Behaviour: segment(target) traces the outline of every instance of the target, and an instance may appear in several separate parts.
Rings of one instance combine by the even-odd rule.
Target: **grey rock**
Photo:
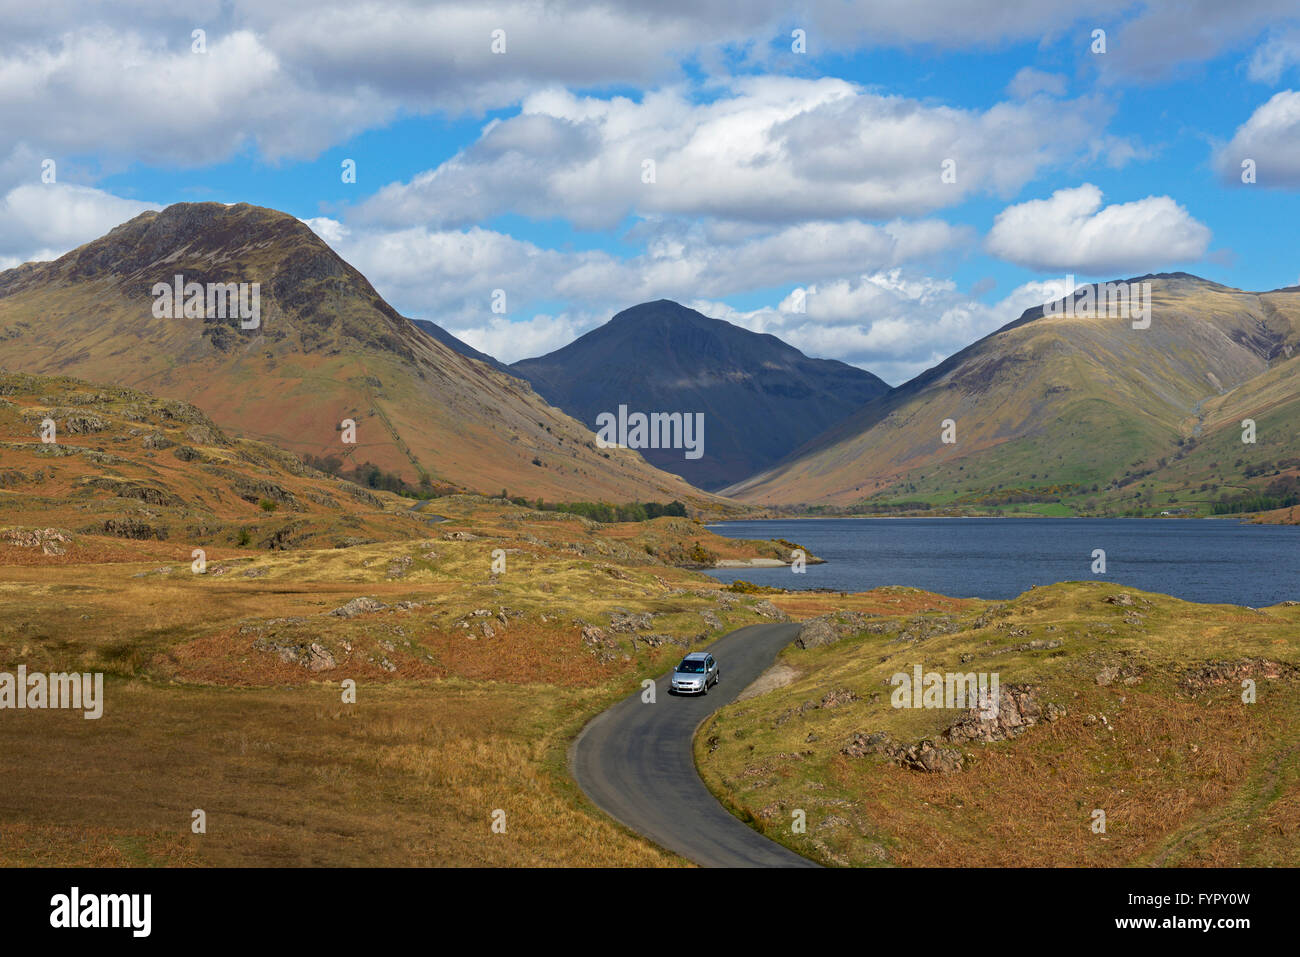
[[[359,615],[385,609],[387,605],[371,597],[362,596],[353,599],[344,605],[331,611],[330,615],[349,619]]]

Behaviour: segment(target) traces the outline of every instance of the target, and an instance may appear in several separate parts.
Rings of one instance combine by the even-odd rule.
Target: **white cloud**
[[[336,249],[345,242],[350,234],[350,230],[341,222],[328,217],[316,217],[300,220],[307,226],[323,241]]]
[[[1066,269],[1088,274],[1115,272],[1133,274],[1164,265],[1198,259],[1205,254],[1212,232],[1168,196],[1153,196],[1133,202],[1102,207],[1102,191],[1090,183],[1075,188],[1058,190],[1049,198],[1010,206],[998,214],[986,241],[986,251],[1005,260],[1034,269]]]
[[[303,85],[260,38],[247,30],[212,35],[205,54],[191,52],[186,31],[184,47],[102,27],[92,27],[35,45],[0,50],[0,127],[53,153],[91,152],[102,157],[165,163],[202,164],[228,159],[250,142],[256,142],[263,156],[274,159],[286,156],[312,157],[334,142],[367,127],[384,124],[392,115],[397,104],[380,99],[363,84],[340,89],[310,89]]]
[[[1277,84],[1284,73],[1300,63],[1300,30],[1292,30],[1274,34],[1255,51],[1248,65],[1247,72],[1250,79],[1270,84]]]
[[[359,4],[346,0],[233,0],[194,0],[173,4],[51,0],[36,7],[6,9],[4,38],[0,38],[0,126],[14,140],[29,140],[46,152],[120,154],[121,160],[202,164],[224,160],[251,142],[268,158],[309,158],[365,129],[385,126],[398,113],[475,113],[512,106],[540,87],[650,86],[682,80],[686,61],[713,62],[724,47],[756,60],[772,59],[766,43],[783,31],[792,11],[780,0],[755,0],[742,4],[660,4],[650,8],[632,0],[557,0],[544,4],[520,0],[483,4],[397,0]],[[960,47],[1006,36],[1034,36],[1039,24],[1067,22],[1078,15],[1060,1],[1048,12],[994,18],[946,8],[941,36],[926,28],[927,18],[864,5],[854,14],[852,31],[841,24],[838,0],[814,1],[803,11],[821,49],[861,43],[931,41]],[[191,30],[206,30],[207,53],[191,52]],[[493,54],[490,35],[505,30],[506,53]],[[884,31],[863,30],[875,20]]]
[[[579,336],[607,320],[607,315],[563,313],[557,316],[538,314],[530,318],[511,321],[500,316],[492,316],[477,326],[463,327],[455,334],[469,345],[506,363],[543,355],[569,344]]]
[[[898,377],[934,359],[935,350],[958,347],[993,322],[985,307],[957,293],[951,283],[904,275],[900,265],[970,243],[968,231],[939,221],[895,221],[884,225],[816,222],[759,231],[726,221],[679,230],[674,224],[643,227],[644,252],[623,260],[600,250],[554,251],[492,230],[434,231],[418,228],[389,231],[351,227],[323,217],[307,223],[368,277],[383,296],[407,315],[433,320],[478,349],[508,362],[553,351],[634,303],[667,297],[685,303],[794,282],[810,290],[807,315],[794,314],[790,302],[745,315],[741,324],[759,331],[770,331],[820,355],[873,362]],[[506,290],[507,315],[491,314],[492,290]],[[840,277],[860,274],[870,269],[870,276],[853,282]],[[566,306],[557,311],[545,305],[558,299]]]
[[[1064,75],[1042,71],[1032,67],[1024,67],[1018,71],[1008,85],[1007,90],[1010,95],[1018,99],[1028,99],[1040,93],[1058,97],[1065,95],[1067,87],[1067,79]]]
[[[807,30],[811,53],[875,48],[981,50],[1028,41],[1049,45],[1074,36],[1083,50],[1089,29],[1102,24],[1113,30],[1107,55],[1087,58],[1107,75],[1159,77],[1181,63],[1205,60],[1274,28],[1274,36],[1252,67],[1263,77],[1283,68],[1286,25],[1298,22],[1294,0],[1188,0],[1192,4],[1152,4],[1129,0],[1009,0],[993,5],[947,0],[902,3],[867,0],[807,0],[793,7],[785,0],[645,5],[644,0],[499,0],[490,5],[441,0],[225,0],[199,0],[162,4],[138,0],[49,0],[38,5],[6,4],[0,48],[0,127],[15,141],[29,141],[45,152],[120,154],[119,160],[200,164],[222,160],[252,143],[268,158],[309,158],[365,129],[383,126],[395,115],[476,112],[513,106],[537,89],[555,85],[588,90],[682,82],[686,64],[716,76],[735,64],[797,74],[810,60],[790,53],[786,42],[792,23]],[[207,30],[208,53],[191,53],[191,29]],[[496,28],[506,30],[507,53],[493,55],[489,37]]]
[[[1300,21],[1300,14],[1293,0],[1235,0],[1231,4],[1218,0],[1181,0],[1176,3],[1147,3],[1126,5],[1129,16],[1108,30],[1107,53],[1088,57],[1104,78],[1126,83],[1133,80],[1156,81],[1165,79],[1182,65],[1207,61],[1252,40],[1270,26],[1275,28]],[[1091,26],[1110,27],[1113,18],[1090,15]],[[1081,39],[1081,48],[1086,48],[1087,33]]]
[[[1011,321],[1045,299],[1045,283],[1025,283],[991,306],[961,291],[951,282],[896,269],[819,284],[807,290],[804,312],[796,312],[792,295],[774,306],[748,311],[737,310],[720,301],[692,300],[690,307],[755,331],[775,335],[811,356],[840,359],[870,371],[896,386],[944,360],[948,356]]]
[[[1232,140],[1215,155],[1216,168],[1225,181],[1241,184],[1242,162],[1249,159],[1255,161],[1257,185],[1277,187],[1300,187],[1300,91],[1286,90],[1276,94],[1255,110],[1247,122],[1238,128]]]
[[[163,208],[156,204],[124,199],[94,188],[58,183],[47,184],[34,183],[13,187],[0,202],[0,253],[7,268],[25,261],[54,259],[71,249],[97,238],[116,226],[146,210]]]
[[[1045,168],[1089,156],[1114,144],[1102,133],[1112,111],[1103,101],[1087,98],[1066,102],[1037,98],[1025,103],[1000,103],[983,111],[959,109],[873,93],[842,80],[768,76],[733,79],[723,95],[708,103],[693,102],[681,88],[653,91],[638,102],[622,97],[580,97],[555,88],[527,97],[519,115],[487,126],[479,139],[453,158],[407,182],[386,186],[357,210],[359,220],[393,226],[420,224],[454,228],[508,211],[538,219],[562,217],[585,229],[610,228],[629,216],[702,216],[763,223],[854,217],[872,219],[922,215],[982,193],[1008,197]],[[1095,131],[1091,137],[1062,136],[1060,130],[1075,125]],[[955,182],[943,181],[944,161],[956,162]],[[644,182],[645,161],[654,162],[654,183]]]
[[[894,221],[881,226],[857,222],[812,222],[756,232],[719,223],[718,228],[643,225],[644,252],[623,259],[601,250],[566,251],[547,249],[502,233],[475,227],[459,230],[353,228],[330,218],[307,219],[308,225],[375,285],[376,289],[399,310],[414,317],[431,319],[470,342],[501,341],[504,354],[522,358],[527,338],[514,339],[489,311],[494,289],[506,291],[507,319],[518,319],[539,305],[562,300],[568,309],[544,327],[550,331],[588,321],[595,323],[636,302],[665,298],[681,301],[702,296],[721,296],[793,283],[805,285],[867,269],[880,270],[937,256],[973,243],[969,230],[936,220]]]

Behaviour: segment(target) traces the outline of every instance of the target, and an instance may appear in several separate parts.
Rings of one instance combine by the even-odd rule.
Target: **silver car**
[[[696,694],[707,694],[709,687],[718,683],[720,675],[718,663],[711,654],[704,652],[694,652],[685,656],[674,669],[671,679],[670,689],[673,693]]]

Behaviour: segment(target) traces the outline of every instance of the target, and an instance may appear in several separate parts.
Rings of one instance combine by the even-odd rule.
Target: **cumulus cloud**
[[[70,153],[121,150],[124,160],[215,163],[251,143],[268,158],[309,158],[365,129],[384,126],[393,116],[437,112],[460,114],[512,107],[538,88],[556,86],[592,90],[669,85],[689,75],[683,65],[720,75],[733,63],[798,73],[808,61],[789,52],[787,40],[792,23],[807,31],[811,51],[841,52],[877,48],[987,49],[1027,41],[1051,43],[1077,35],[1084,50],[1089,29],[1104,23],[1114,31],[1106,56],[1090,58],[1107,76],[1162,76],[1179,64],[1209,59],[1273,26],[1278,33],[1298,17],[1292,0],[1191,0],[1192,8],[1117,0],[1009,0],[993,5],[950,0],[892,3],[875,0],[751,0],[745,3],[662,3],[647,7],[642,0],[501,0],[490,5],[451,0],[400,0],[358,4],[350,0],[196,0],[164,4],[134,0],[52,0],[36,5],[8,4],[0,47],[0,125],[11,138]],[[1270,75],[1286,61],[1284,38],[1259,53],[1256,73]],[[191,29],[207,30],[208,53],[191,53]],[[1047,83],[1039,92],[1055,93],[1057,81],[1027,73],[1017,86]],[[505,30],[506,53],[494,55],[490,41],[494,30]]]
[[[564,312],[558,315],[538,314],[522,319],[511,320],[498,316],[490,316],[477,325],[460,328],[455,334],[472,347],[507,363],[543,355],[567,345],[584,333],[606,321],[610,316],[605,314]]]
[[[8,11],[0,44],[0,126],[12,147],[0,170],[0,265],[61,253],[149,207],[83,186],[36,191],[31,163],[38,157],[92,155],[101,166],[210,164],[243,153],[271,159],[306,158],[395,117],[441,111],[460,114],[520,106],[518,114],[488,123],[474,142],[435,169],[389,187],[347,216],[308,221],[402,311],[440,322],[478,347],[508,360],[553,349],[632,302],[661,296],[699,302],[797,283],[812,291],[804,314],[787,301],[739,315],[819,354],[851,358],[897,381],[1012,317],[1011,299],[1038,294],[1027,285],[995,306],[919,272],[917,263],[972,244],[969,230],[929,217],[979,195],[1011,200],[1047,169],[1100,159],[1116,166],[1144,153],[1104,133],[1112,106],[1100,95],[1068,100],[1064,75],[1026,66],[1009,81],[1008,101],[977,110],[894,96],[832,78],[804,78],[810,62],[785,50],[791,26],[807,27],[812,52],[878,47],[984,50],[1027,40],[1048,46],[1103,24],[1112,30],[1107,56],[1087,59],[1114,76],[1160,76],[1181,62],[1208,58],[1280,24],[1249,64],[1251,78],[1274,83],[1294,64],[1294,0],[1243,0],[1229,7],[1198,0],[1190,16],[1131,0],[1013,0],[981,8],[959,0],[899,4],[865,0],[756,0],[743,4],[661,3],[650,9],[638,0],[506,0],[489,6],[428,0],[184,0],[167,6],[143,1],[50,0]],[[1167,196],[1103,208],[1100,191],[1088,185],[1003,211],[987,248],[1014,262],[1058,269],[1127,271],[1204,253],[1210,232]],[[1294,104],[1280,94],[1256,112],[1220,156],[1253,150],[1264,183],[1300,183]],[[480,226],[501,212],[599,229],[637,222],[624,237],[642,251],[624,258],[599,250],[550,249]],[[492,289],[507,289],[512,312],[501,318],[488,310]],[[727,78],[738,59],[770,68],[770,75]],[[207,54],[190,52],[190,30],[207,29]],[[507,53],[491,53],[491,32],[505,30]],[[946,159],[956,160],[956,182],[939,177]],[[655,161],[655,182],[643,183],[644,160]],[[629,86],[649,91],[632,97],[610,94]]]
[[[1065,95],[1068,81],[1064,75],[1042,71],[1032,67],[1024,67],[1018,71],[1008,85],[1007,92],[1016,99],[1027,99],[1040,93],[1058,97]]]
[[[53,153],[93,152],[106,158],[193,165],[222,161],[254,142],[266,158],[312,157],[334,142],[389,119],[397,108],[361,85],[339,90],[310,89],[301,84],[260,37],[246,30],[210,36],[205,53],[192,53],[187,30],[183,47],[128,32],[92,27],[40,44],[0,50],[0,127]]]
[[[1146,3],[1128,6],[1123,20],[1108,31],[1107,53],[1089,57],[1104,79],[1125,82],[1133,80],[1154,81],[1165,79],[1183,65],[1207,61],[1252,40],[1268,27],[1278,29],[1288,24],[1300,24],[1300,12],[1292,0],[1237,0],[1226,4],[1218,0],[1182,0],[1177,3]],[[1110,26],[1102,16],[1092,15],[1090,28]],[[1086,48],[1086,32],[1081,39],[1081,48]]]
[[[1243,161],[1253,160],[1256,168],[1256,181],[1259,186],[1300,188],[1300,91],[1286,90],[1278,93],[1256,109],[1246,123],[1239,127],[1231,141],[1216,153],[1215,168],[1226,182],[1241,184]]]
[[[874,373],[896,386],[944,360],[947,356],[1019,317],[1023,311],[1046,300],[1046,283],[1026,283],[992,305],[958,289],[951,281],[932,278],[900,268],[815,285],[806,289],[801,312],[793,295],[771,306],[749,311],[735,309],[720,301],[692,300],[688,306],[755,331],[775,335],[812,356],[844,360]]]
[[[602,320],[636,302],[666,297],[681,301],[702,296],[720,296],[796,283],[804,285],[866,269],[880,270],[965,248],[974,241],[968,229],[936,220],[896,221],[881,225],[858,222],[812,222],[757,232],[716,224],[717,228],[670,224],[645,235],[642,253],[620,258],[602,250],[555,251],[481,226],[455,230],[353,228],[330,218],[307,219],[307,224],[367,277],[396,308],[413,317],[432,319],[468,341],[500,343],[499,352],[479,346],[507,362],[527,356],[528,337],[511,338],[498,320],[487,321],[493,290],[505,290],[509,319],[525,318],[536,304],[563,300],[570,309],[536,327],[553,333]]]
[[[1152,196],[1133,202],[1103,206],[1103,192],[1091,183],[1074,188],[1055,191],[1050,198],[1010,206],[999,213],[986,240],[986,251],[1005,260],[1034,269],[1066,269],[1088,274],[1122,272],[1130,274],[1173,263],[1199,259],[1205,254],[1212,232],[1168,196]]]
[[[949,355],[1019,317],[1024,310],[1049,299],[1050,283],[1026,283],[992,305],[958,289],[954,283],[900,268],[813,284],[804,288],[801,306],[793,293],[757,310],[739,310],[720,300],[685,296],[679,300],[689,307],[756,332],[775,335],[812,356],[838,359],[863,367],[896,386],[940,362]],[[554,315],[543,313],[513,321],[499,316],[485,317],[486,308],[453,331],[470,345],[508,362],[553,351],[602,323],[635,300],[626,300],[602,309],[582,309]]]
[[[392,226],[420,223],[446,228],[477,222],[507,210],[539,219],[561,216],[587,229],[609,228],[629,216],[704,216],[769,223],[850,217],[875,219],[922,215],[982,193],[1008,197],[1046,167],[1075,160],[1114,144],[1103,135],[1080,140],[1059,133],[1073,123],[1096,130],[1105,127],[1111,108],[1097,99],[996,104],[984,111],[953,108],[875,93],[841,80],[766,76],[734,79],[719,98],[700,104],[677,87],[649,92],[639,102],[623,97],[582,97],[555,88],[527,97],[518,116],[490,124],[476,142],[433,170],[380,190],[357,211],[360,220]],[[946,161],[952,161],[955,177],[942,176]]]
[[[162,208],[156,204],[121,198],[95,188],[58,183],[33,183],[13,187],[0,202],[0,262],[5,269],[27,261],[54,259],[71,249],[97,238],[112,228],[146,210]]]
[[[399,113],[475,113],[512,106],[543,85],[593,89],[678,82],[691,59],[712,63],[724,49],[754,59],[769,58],[767,43],[782,32],[791,10],[778,0],[757,0],[744,4],[660,4],[650,8],[631,0],[559,0],[542,5],[526,0],[488,5],[414,0],[359,4],[346,0],[233,0],[201,0],[163,5],[130,0],[112,5],[86,0],[53,0],[35,7],[7,10],[0,46],[0,129],[45,151],[120,153],[123,160],[204,164],[224,160],[251,143],[267,158],[309,158],[365,129],[381,127]],[[845,29],[836,2],[814,0],[803,13],[821,49],[864,43],[928,41],[960,46],[987,39],[1036,35],[1035,25],[1067,22],[1077,16],[1064,1],[1033,15],[987,17],[944,6],[942,35],[925,28],[930,18],[861,3]],[[206,53],[192,53],[191,30],[206,30]],[[505,53],[493,53],[493,32],[504,31]],[[863,29],[876,21],[883,32]]]
[[[414,231],[398,239],[376,243],[374,234],[350,234],[339,249],[365,272],[365,261],[380,292],[400,303],[402,295],[412,297],[405,313],[435,320],[471,345],[506,362],[547,353],[565,345],[635,302],[668,297],[756,331],[773,333],[814,356],[842,359],[867,368],[896,385],[1048,298],[1045,283],[1027,284],[991,306],[960,290],[952,282],[923,276],[908,266],[879,270],[853,278],[834,277],[807,284],[801,312],[792,293],[759,310],[743,311],[693,292],[694,283],[674,284],[676,274],[705,272],[692,257],[700,252],[671,242],[624,263],[602,252],[560,253],[484,230],[430,235]],[[507,290],[508,314],[500,317],[489,312],[493,286]],[[555,294],[569,304],[561,311],[531,310],[528,303]],[[420,275],[420,262],[440,264],[432,274]],[[387,274],[377,263],[385,258],[393,265]]]

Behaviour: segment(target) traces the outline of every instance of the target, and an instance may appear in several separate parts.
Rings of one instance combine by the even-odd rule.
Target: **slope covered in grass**
[[[881,607],[859,618],[841,610],[837,641],[784,651],[778,662],[785,675],[773,690],[726,707],[696,735],[696,756],[703,778],[718,796],[767,835],[827,863],[847,865],[955,866],[1290,865],[1300,862],[1300,608],[1291,603],[1265,609],[1201,605],[1099,583],[1065,583],[1032,590],[1010,602],[892,613]],[[965,708],[893,708],[891,676],[917,666],[938,673],[998,673],[1003,694],[1010,687],[1031,719],[1009,737],[969,733],[974,719]],[[905,750],[931,741],[942,771],[917,770]],[[796,809],[806,812],[806,834],[791,831]],[[1256,682],[1256,703],[1242,702],[1245,679]],[[1106,812],[1105,834],[1092,830],[1097,809]]]
[[[79,711],[6,711],[0,723],[0,779],[24,782],[0,806],[0,865],[680,865],[588,806],[565,772],[564,749],[585,721],[684,654],[734,628],[781,617],[763,597],[732,594],[711,578],[677,566],[705,555],[780,557],[784,545],[723,540],[686,518],[611,525],[467,496],[447,496],[417,514],[389,517],[415,526],[408,536],[338,548],[213,548],[204,574],[193,573],[187,547],[176,540],[122,541],[74,532],[49,555],[28,526],[19,540],[0,540],[0,671],[105,673],[104,717],[88,722]],[[190,833],[195,808],[208,814],[207,834]],[[506,812],[506,833],[490,830],[495,810]],[[356,682],[355,702],[344,702],[345,682]]]

